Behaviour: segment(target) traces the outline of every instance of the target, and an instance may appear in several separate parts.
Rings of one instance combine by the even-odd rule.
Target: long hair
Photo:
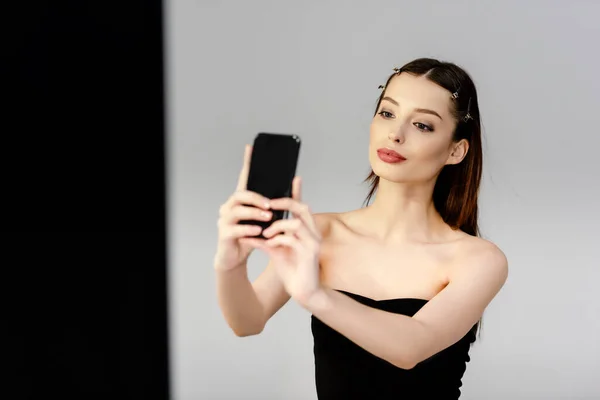
[[[456,122],[456,128],[453,135],[454,142],[465,139],[470,143],[467,154],[460,164],[444,166],[437,178],[434,188],[433,197],[434,206],[445,222],[454,229],[459,229],[473,236],[479,236],[478,217],[478,196],[482,172],[483,154],[482,150],[481,123],[476,86],[467,72],[453,63],[445,62],[429,58],[421,58],[410,62],[398,69],[387,79],[377,103],[375,115],[378,111],[387,86],[393,77],[402,73],[407,73],[417,76],[424,76],[431,81],[451,92],[451,112]],[[377,191],[380,178],[372,170],[365,180],[370,184],[370,189],[364,204],[368,204]],[[480,328],[482,321],[480,320],[470,332],[474,341]]]
[[[456,94],[456,98],[451,100],[451,112],[457,123],[453,138],[455,142],[466,138],[469,144],[468,153],[460,164],[452,165],[446,165],[439,174],[434,187],[433,197],[434,205],[445,222],[454,229],[459,229],[473,236],[479,236],[478,217],[478,194],[481,180],[483,159],[480,115],[477,94],[474,83],[468,73],[453,63],[444,62],[429,58],[421,58],[410,62],[400,68],[389,77],[377,102],[375,116],[379,109],[381,101],[385,94],[385,89],[393,77],[401,73],[409,73],[416,76],[424,76],[431,81],[446,89],[452,94]],[[378,189],[379,178],[372,170],[365,180],[371,186],[365,201],[367,205]]]

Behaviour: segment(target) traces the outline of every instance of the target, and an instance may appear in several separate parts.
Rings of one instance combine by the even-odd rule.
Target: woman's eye
[[[419,130],[428,132],[432,132],[433,130],[433,128],[432,127],[422,123],[418,123],[418,122],[414,124]]]
[[[389,118],[393,118],[393,114],[389,113],[391,112],[386,111],[382,111],[378,113],[378,114],[387,119]]]

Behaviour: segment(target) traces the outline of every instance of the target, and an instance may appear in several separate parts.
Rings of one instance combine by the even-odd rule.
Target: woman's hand
[[[301,183],[300,178],[296,177],[293,182],[292,189],[292,198],[271,199],[270,204],[272,210],[287,210],[293,218],[278,220],[262,232],[267,240],[261,242],[255,239],[242,239],[245,241],[259,247],[268,254],[276,269],[289,295],[302,305],[306,305],[314,295],[321,291],[320,278],[319,256],[321,240],[321,236],[314,219],[307,205],[301,203]]]
[[[254,247],[250,244],[244,243],[242,238],[257,235],[261,233],[262,228],[258,226],[239,224],[239,220],[256,220],[269,221],[272,217],[269,208],[269,199],[246,189],[251,156],[251,146],[246,146],[243,166],[239,176],[237,188],[234,194],[220,207],[218,225],[218,238],[217,249],[214,259],[214,269],[222,271],[228,271],[244,265]]]

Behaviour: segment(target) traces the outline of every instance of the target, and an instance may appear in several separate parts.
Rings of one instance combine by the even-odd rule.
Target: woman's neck
[[[372,234],[385,241],[410,241],[429,242],[439,240],[443,234],[447,234],[449,229],[435,208],[432,196],[435,182],[414,184],[396,183],[380,179],[379,185],[373,203],[364,209],[363,214]]]

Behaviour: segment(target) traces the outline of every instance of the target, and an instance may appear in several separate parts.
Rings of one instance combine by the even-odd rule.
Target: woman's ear
[[[452,143],[450,149],[450,153],[447,160],[446,165],[455,165],[460,163],[466,156],[468,152],[469,148],[469,142],[465,139],[461,139],[460,141]]]

